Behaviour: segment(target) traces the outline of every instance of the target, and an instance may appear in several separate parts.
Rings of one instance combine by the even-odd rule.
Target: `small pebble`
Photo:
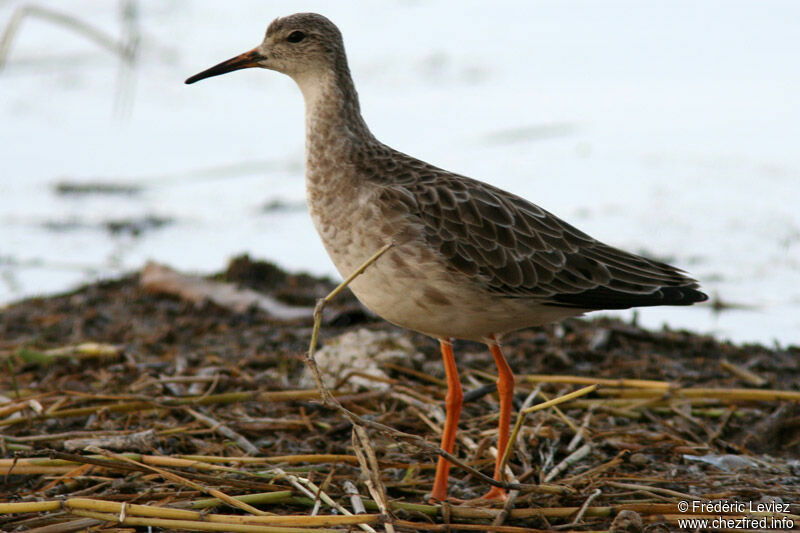
[[[623,510],[616,515],[609,529],[609,533],[638,533],[643,531],[643,522],[641,516],[636,512],[629,510]]]

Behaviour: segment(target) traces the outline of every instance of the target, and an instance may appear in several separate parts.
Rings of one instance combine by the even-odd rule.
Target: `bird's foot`
[[[506,490],[495,486],[492,486],[490,490],[486,494],[479,499],[484,500],[503,502],[507,500],[508,495]]]
[[[464,500],[450,496],[446,495],[440,498],[435,497],[432,495],[428,498],[428,502],[432,505],[440,505],[449,504],[460,505],[468,502],[470,500]]]
[[[456,505],[479,506],[483,506],[489,503],[502,503],[506,501],[508,497],[507,492],[503,489],[497,487],[493,487],[483,496],[470,499],[462,499],[451,496],[445,496],[441,498],[436,498],[431,495],[428,499],[428,502],[432,505]]]

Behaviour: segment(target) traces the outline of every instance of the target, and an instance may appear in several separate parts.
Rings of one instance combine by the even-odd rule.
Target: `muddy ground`
[[[124,468],[89,459],[74,439],[95,438],[110,451],[172,457],[188,455],[279,458],[274,464],[236,463],[238,469],[203,479],[198,468],[174,468],[230,495],[290,489],[292,494],[260,508],[278,514],[310,515],[313,504],[273,468],[311,478],[343,506],[350,507],[342,483],[350,479],[365,499],[371,499],[358,463],[340,456],[354,456],[350,422],[339,412],[300,392],[309,389],[304,360],[312,330],[310,318],[282,322],[255,308],[239,313],[209,302],[198,305],[177,297],[144,291],[136,274],[87,286],[69,294],[23,301],[0,310],[0,437],[5,465],[0,483],[0,504],[85,498],[185,508],[207,494],[137,467]],[[533,404],[578,389],[592,380],[630,380],[603,384],[596,392],[560,407],[528,416],[509,466],[524,487],[505,517],[488,519],[459,511],[463,504],[415,507],[403,504],[427,504],[436,457],[412,444],[372,429],[368,431],[398,529],[435,529],[439,524],[495,530],[677,531],[681,500],[788,503],[790,514],[800,514],[800,396],[799,347],[738,346],[682,331],[650,331],[613,319],[576,319],[510,334],[504,342],[509,363],[518,376],[515,413],[529,394],[540,387]],[[437,444],[444,374],[436,341],[395,327],[367,313],[349,293],[343,293],[326,309],[320,344],[324,346],[345,333],[366,328],[395,354],[377,364],[385,377],[355,380],[353,375],[338,376],[344,405],[360,415]],[[493,463],[486,450],[494,443],[497,405],[492,385],[494,368],[486,347],[470,342],[454,343],[467,398],[459,432],[472,441],[459,441],[455,455],[489,475]],[[272,265],[242,257],[216,278],[267,293],[290,305],[311,306],[334,287],[332,281],[285,273]],[[0,512],[0,531],[24,531],[69,524],[93,529],[137,527],[96,521],[82,522],[65,509],[55,512]],[[456,467],[451,473],[451,495],[464,501],[482,495],[488,486]],[[61,458],[64,470],[15,473],[12,462],[23,465],[26,458]],[[148,431],[143,441],[115,446],[102,439]],[[94,350],[69,348],[88,342],[102,344]],[[556,465],[570,456],[570,463],[552,475]],[[546,491],[532,489],[549,475]],[[216,512],[238,513],[221,506]]]

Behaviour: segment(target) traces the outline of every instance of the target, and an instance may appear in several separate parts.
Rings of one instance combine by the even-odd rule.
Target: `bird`
[[[464,397],[453,352],[453,338],[486,343],[498,369],[499,418],[494,479],[501,481],[501,460],[508,444],[515,378],[499,343],[503,335],[522,328],[537,326],[598,310],[667,305],[688,305],[708,299],[694,279],[678,268],[604,244],[528,200],[481,181],[450,172],[389,147],[374,137],[363,118],[339,28],[327,18],[317,13],[297,13],[271,21],[261,45],[188,78],[186,84],[241,69],[262,68],[286,74],[297,83],[305,102],[305,170],[306,198],[311,217],[326,250],[339,273],[346,278],[386,244],[393,246],[348,286],[367,308],[391,323],[438,339],[447,377],[446,414],[440,448],[452,454]],[[430,498],[434,503],[447,501],[450,462],[440,454]],[[490,501],[506,500],[508,494],[499,482],[482,497]]]

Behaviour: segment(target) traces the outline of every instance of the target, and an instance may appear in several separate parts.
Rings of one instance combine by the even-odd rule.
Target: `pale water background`
[[[800,1],[541,1],[519,2],[403,1],[337,2],[140,0],[136,20],[141,41],[138,61],[132,68],[77,34],[37,19],[24,20],[0,79],[0,302],[59,291],[140,268],[149,258],[189,271],[206,273],[222,269],[230,257],[243,252],[315,274],[335,274],[305,211],[303,172],[303,102],[293,82],[280,74],[252,69],[185,87],[186,77],[259,44],[269,20],[300,10],[323,12],[342,29],[365,118],[378,138],[407,153],[520,194],[609,243],[670,261],[693,273],[712,296],[744,307],[716,314],[707,306],[641,309],[638,317],[643,325],[693,329],[736,340],[800,345]],[[117,1],[62,0],[36,2],[74,15],[117,36],[123,31]],[[57,195],[56,183],[113,183],[142,188],[136,194]],[[116,221],[172,220],[140,234],[108,230]],[[0,25],[25,2],[0,1]]]

